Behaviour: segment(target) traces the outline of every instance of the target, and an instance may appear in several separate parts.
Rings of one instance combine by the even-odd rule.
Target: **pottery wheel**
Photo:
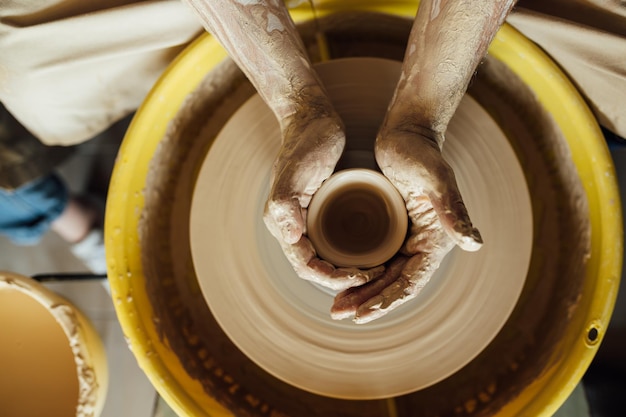
[[[234,344],[252,360],[272,375],[299,388],[325,396],[349,399],[371,399],[397,396],[432,385],[457,371],[480,353],[501,329],[516,304],[527,274],[532,244],[532,217],[530,200],[522,169],[507,139],[487,113],[471,97],[465,97],[449,127],[443,154],[454,169],[460,189],[474,224],[480,229],[485,243],[480,252],[468,253],[456,248],[449,254],[431,281],[417,298],[377,321],[364,325],[332,320],[328,312],[333,300],[332,293],[296,276],[277,243],[264,226],[262,212],[269,189],[270,170],[280,145],[279,128],[274,116],[256,94],[236,112],[216,138],[203,163],[196,184],[191,208],[190,235],[193,260],[201,289],[212,314]],[[364,165],[372,161],[371,146],[399,76],[400,63],[381,59],[355,58],[330,61],[316,67],[346,125],[348,160]]]

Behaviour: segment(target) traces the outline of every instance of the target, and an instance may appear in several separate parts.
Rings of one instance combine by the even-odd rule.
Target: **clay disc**
[[[238,110],[221,131],[204,160],[196,184],[191,208],[190,235],[193,261],[201,289],[213,315],[233,343],[252,360],[275,377],[307,391],[336,398],[355,399],[387,398],[412,392],[436,383],[458,370],[479,354],[499,332],[516,304],[527,274],[532,245],[532,217],[530,199],[522,169],[507,139],[493,120],[472,98],[465,97],[447,132],[444,156],[454,169],[465,202],[474,223],[481,231],[485,244],[479,252],[467,253],[457,248],[450,253],[431,281],[417,298],[377,321],[363,325],[331,320],[329,313],[333,294],[297,277],[275,241],[263,225],[262,214],[269,187],[270,170],[280,144],[278,125],[273,115],[256,94]],[[372,143],[399,76],[400,63],[382,59],[353,58],[329,61],[316,67],[346,125],[349,154],[356,155],[371,152],[364,148]]]

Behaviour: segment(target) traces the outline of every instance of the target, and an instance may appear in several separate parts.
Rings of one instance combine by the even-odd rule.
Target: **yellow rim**
[[[502,415],[551,415],[569,395],[581,378],[597,350],[615,303],[622,262],[622,222],[619,195],[611,158],[595,119],[574,87],[558,68],[542,51],[506,23],[499,32],[489,50],[491,55],[504,62],[531,87],[541,102],[555,117],[568,142],[589,201],[592,236],[592,253],[587,269],[583,299],[566,333],[552,367],[502,410]],[[146,284],[142,269],[138,225],[144,203],[142,191],[145,187],[149,164],[159,142],[164,136],[168,123],[178,112],[186,96],[196,88],[206,74],[225,58],[226,54],[214,39],[204,34],[190,46],[170,65],[144,101],[129,128],[121,148],[111,182],[106,211],[105,235],[109,275],[115,305],[119,319],[139,364],[163,398],[180,415],[231,416],[230,412],[206,394],[201,385],[183,370],[178,358],[160,339],[152,320],[154,312],[145,292]],[[344,10],[365,10],[413,18],[418,3],[409,1],[385,2],[346,1],[319,1],[315,11],[318,16]],[[295,22],[311,20],[314,14],[309,8],[299,8],[291,11]],[[588,331],[593,328],[599,332],[596,341],[588,341]],[[595,156],[590,164],[589,155]]]
[[[552,415],[571,393],[591,362],[607,327],[616,299],[622,264],[623,233],[620,198],[613,163],[602,134],[595,118],[576,89],[555,63],[548,58],[539,48],[510,26],[504,25],[488,50],[490,54],[507,65],[532,88],[541,103],[552,115],[567,139],[573,159],[588,198],[591,226],[591,256],[588,263],[582,298],[578,309],[561,343],[559,358],[553,358],[553,366],[529,386],[519,398],[508,404],[503,410],[503,415]],[[598,332],[594,340],[588,339],[591,328]]]
[[[116,312],[129,344],[139,364],[161,396],[179,415],[192,415],[229,416],[229,412],[204,392],[202,386],[182,369],[178,358],[167,345],[162,343],[153,323],[154,312],[145,291],[146,283],[141,262],[141,251],[138,232],[139,221],[144,205],[143,190],[145,186],[150,161],[172,118],[176,115],[188,93],[194,90],[209,71],[226,58],[226,53],[218,44],[205,36],[198,39],[170,65],[145,99],[129,127],[121,147],[111,180],[106,208],[105,239],[109,279]]]

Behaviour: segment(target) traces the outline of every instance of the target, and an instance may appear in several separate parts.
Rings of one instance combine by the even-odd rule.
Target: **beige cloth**
[[[0,7],[0,102],[31,132],[46,144],[76,144],[92,137],[137,108],[151,87],[164,69],[189,41],[202,32],[200,22],[189,9],[176,0],[135,2],[115,0],[3,0]]]
[[[626,139],[626,2],[615,0],[521,0],[507,21],[540,46],[562,67],[586,98],[601,125]]]
[[[3,0],[0,9],[0,100],[16,118],[44,143],[70,145],[86,140],[137,108],[159,75],[184,45],[201,32],[199,21],[187,7],[175,0],[134,2],[126,0]],[[626,37],[625,6],[617,0],[580,0],[522,1],[508,21],[550,53],[574,80],[589,100],[600,121],[608,128],[626,138]]]

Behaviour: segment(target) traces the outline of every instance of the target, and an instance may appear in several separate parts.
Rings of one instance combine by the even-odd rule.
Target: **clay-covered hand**
[[[456,244],[466,251],[476,251],[483,245],[480,233],[473,227],[457,186],[453,170],[442,157],[438,144],[443,142],[442,138],[434,138],[435,134],[426,130],[409,131],[394,129],[383,129],[376,140],[376,159],[383,173],[394,185],[405,200],[411,226],[405,243],[400,251],[387,265],[385,272],[378,280],[359,287],[349,289],[337,295],[331,313],[333,318],[340,319],[353,316],[356,323],[365,323],[384,315],[398,306],[416,297],[429,281],[445,257]]]
[[[306,209],[312,196],[326,178],[331,175],[345,145],[343,127],[313,67],[293,21],[283,1],[264,0],[248,1],[222,1],[186,0],[199,16],[207,29],[218,39],[255,87],[259,94],[275,115],[280,125],[283,142],[273,169],[272,186],[264,217],[267,227],[279,242],[286,256],[300,277],[339,290],[367,282],[379,275],[383,268],[366,271],[354,269],[339,269],[318,258],[309,240],[303,235],[306,222]]]
[[[338,268],[318,257],[311,243],[305,234],[307,208],[313,195],[319,188],[324,180],[332,174],[345,146],[345,137],[341,120],[334,111],[316,107],[309,102],[306,110],[298,113],[288,121],[283,121],[283,142],[273,168],[272,177],[272,186],[265,210],[264,220],[271,233],[279,242],[284,253],[299,277],[315,282],[335,290],[341,290],[366,283],[379,276],[385,268],[381,266],[368,270],[361,270],[354,268]]]
[[[389,263],[383,276],[376,281],[341,293],[336,297],[331,313],[335,319],[355,315],[355,321],[363,323],[384,315],[399,305],[415,297],[431,278],[448,252],[456,245],[466,250],[476,251],[483,245],[479,232],[473,227],[457,186],[454,173],[441,154],[446,129],[466,90],[472,75],[498,29],[513,6],[516,0],[468,0],[448,1],[422,0],[410,35],[399,81],[376,142],[376,159],[385,176],[394,184],[405,200],[411,223],[409,235],[401,252]]]

